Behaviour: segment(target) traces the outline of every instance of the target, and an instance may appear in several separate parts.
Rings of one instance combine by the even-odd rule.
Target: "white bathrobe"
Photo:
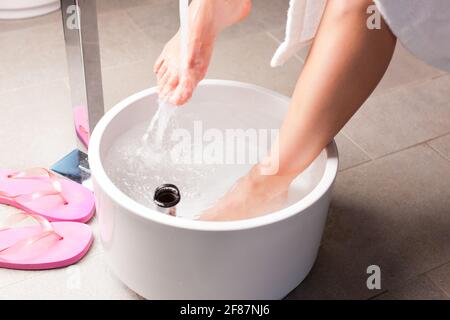
[[[450,0],[374,0],[377,8],[392,31],[403,45],[419,58],[428,63],[444,70],[450,71]],[[285,39],[276,52],[271,61],[273,67],[282,65],[299,50],[309,44],[313,39],[317,31],[327,0],[290,0]]]

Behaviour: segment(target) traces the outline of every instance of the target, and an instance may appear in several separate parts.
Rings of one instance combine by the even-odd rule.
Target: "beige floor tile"
[[[146,6],[132,7],[126,10],[135,23],[146,33],[151,40],[161,45],[167,42],[176,32],[179,26],[178,1],[174,0],[166,1],[152,1]],[[236,39],[263,31],[278,27],[285,23],[288,0],[279,1],[260,0],[254,2],[253,8],[248,17],[243,21],[224,30],[219,38],[226,40]]]
[[[105,263],[105,258],[103,254],[99,254],[90,257],[86,257],[77,264],[66,268],[35,272],[37,274],[32,278],[4,287],[0,289],[0,299],[138,299],[137,295],[126,287],[116,278],[111,273]]]
[[[434,284],[442,290],[450,297],[450,263],[448,263],[438,268],[428,272],[427,275],[431,280]]]
[[[102,14],[109,13],[113,11],[126,9],[146,5],[151,5],[161,3],[167,0],[97,0],[97,13]]]
[[[168,0],[116,0],[121,8],[123,9],[133,7],[147,5],[152,5],[159,4],[159,3],[167,1]]]
[[[59,10],[58,11],[50,13],[46,15],[32,18],[15,20],[0,20],[0,34],[6,32],[19,30],[33,28],[37,26],[56,23],[61,23],[61,14]]]
[[[343,134],[339,133],[335,139],[338,148],[339,156],[339,170],[341,171],[360,164],[370,161],[370,158],[356,145]]]
[[[444,157],[450,161],[450,134],[444,136],[428,142],[429,145],[440,154]]]
[[[273,29],[269,31],[268,32],[269,35],[276,40],[280,44],[284,41],[285,37],[285,27],[281,27],[279,28]],[[296,53],[293,58],[295,58],[299,59],[303,64],[306,60],[306,58],[309,52],[310,47],[310,43]]]
[[[113,11],[115,11],[121,9],[120,4],[118,0],[96,0],[97,13],[100,14],[110,13]]]
[[[279,42],[283,42],[285,38],[286,27],[284,26],[280,26],[282,27],[275,28],[267,32],[271,35],[271,36]]]
[[[102,63],[102,67],[106,68],[135,62],[149,57],[154,50],[159,51],[159,49],[152,46],[150,41],[125,12],[121,11],[115,11],[99,15],[98,19],[99,31],[100,50]]]
[[[410,281],[406,284],[400,288],[387,292],[377,297],[376,296],[376,300],[449,300],[450,298],[431,281],[425,276],[422,275]]]
[[[32,28],[0,33],[0,93],[6,91],[22,87],[56,80],[67,76],[67,70],[64,45],[64,41],[61,23],[51,23],[51,24],[34,27]]]
[[[38,166],[48,167],[75,148],[75,136],[70,105],[70,96],[69,89],[62,80],[56,82],[28,87],[0,94],[0,106],[2,114],[0,118],[0,144],[2,148],[0,155],[1,167],[21,169]]]
[[[274,90],[286,95],[290,96],[294,88],[300,72],[302,68],[301,62],[293,60],[282,67],[274,68],[270,67],[270,61],[273,53],[278,44],[264,32],[240,38],[236,40],[231,40],[219,41],[215,50],[207,77],[212,78],[228,79],[252,83]]]
[[[412,54],[399,43],[398,44],[389,67],[386,73],[373,94],[375,95],[383,93],[391,89],[415,82],[433,78],[443,74],[443,71],[437,69],[421,61]]]
[[[370,98],[361,108],[344,128],[343,132],[366,151],[370,156],[375,158],[419,143],[450,132],[450,110],[449,106],[450,96],[450,76],[446,76],[394,90],[388,93]]]
[[[30,279],[36,276],[36,274],[30,271],[14,270],[10,269],[6,269],[0,268],[0,291],[2,290],[1,289],[10,285],[21,282],[25,280]],[[0,296],[0,300],[3,299],[7,299],[8,297],[6,295],[3,297]],[[0,210],[0,215],[2,212],[0,208]]]
[[[283,27],[284,28],[280,28],[270,31],[268,31],[268,34],[280,44],[284,41],[285,33],[285,28]],[[292,58],[293,59],[297,59],[299,60],[303,63],[305,63],[307,57],[309,52],[310,46],[310,44],[306,45],[305,46],[305,47],[299,50]]]
[[[275,1],[271,0],[258,0],[253,2],[252,13],[256,19],[262,22],[264,26],[264,30],[267,31],[274,29],[279,29],[286,26],[287,13],[289,6],[289,0],[279,0]]]
[[[317,262],[309,276],[288,298],[292,299],[317,298],[365,299],[389,289],[394,288],[408,280],[436,267],[450,260],[450,246],[448,246],[450,235],[450,217],[448,209],[450,205],[450,175],[449,164],[427,146],[418,146],[339,173],[336,181],[331,208]],[[381,269],[381,290],[368,290],[366,286],[367,275],[366,270],[369,265],[378,265]]]
[[[237,24],[231,26],[222,31],[219,36],[218,39],[222,41],[227,41],[237,40],[244,37],[248,37],[259,33],[266,29],[267,29],[263,22],[259,20],[255,11],[251,11],[251,12],[247,18]]]
[[[134,22],[148,37],[152,42],[157,44],[161,47],[177,32],[179,25],[179,15],[178,0],[168,0],[166,1],[153,1],[151,5],[135,7],[127,9],[128,14]]]
[[[103,70],[103,84],[104,92],[105,110],[108,110],[117,103],[130,95],[142,90],[152,87],[156,84],[156,79],[152,69],[153,59],[150,58],[140,62],[120,66]]]

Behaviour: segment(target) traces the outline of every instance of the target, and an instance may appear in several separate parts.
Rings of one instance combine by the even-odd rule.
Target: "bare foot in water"
[[[237,23],[246,17],[249,13],[251,9],[251,0],[193,0],[189,8],[189,19],[188,60],[187,67],[182,68],[180,61],[180,31],[166,44],[160,56],[157,60],[154,66],[154,71],[157,76],[159,93],[161,97],[167,97],[171,103],[178,105],[184,104],[191,98],[193,91],[197,85],[204,77],[209,65],[215,41],[219,33],[226,27]]]
[[[200,216],[198,220],[221,221],[240,220],[247,219],[267,214],[281,209],[285,203],[287,198],[289,185],[292,179],[278,176],[260,175],[255,166],[247,175],[238,180],[231,190],[214,205]]]

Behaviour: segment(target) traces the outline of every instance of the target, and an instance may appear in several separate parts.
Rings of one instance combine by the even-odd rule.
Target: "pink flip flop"
[[[95,212],[95,207],[93,193],[88,189],[77,183],[67,179],[58,177],[56,174],[44,168],[35,168],[19,172],[7,169],[0,169],[0,203],[10,205],[18,208],[30,213],[41,215],[50,221],[63,221],[88,222]]]
[[[89,127],[87,111],[86,107],[82,106],[78,106],[73,109],[75,127],[76,131],[79,138],[85,146],[87,148],[88,148],[89,140]]]
[[[35,226],[0,229],[0,268],[4,268],[26,270],[38,270],[58,268],[70,265],[79,261],[88,251],[93,241],[91,228],[87,225],[75,222],[57,222],[51,223],[41,216],[27,213],[20,214],[25,217],[20,220],[30,217],[38,222],[40,226]]]

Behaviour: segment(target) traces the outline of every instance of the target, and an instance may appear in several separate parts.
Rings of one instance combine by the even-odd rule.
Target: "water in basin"
[[[177,206],[177,217],[193,219],[210,206],[231,187],[236,180],[247,172],[255,162],[263,158],[275,136],[284,113],[281,109],[279,114],[268,116],[267,110],[261,109],[259,103],[249,104],[244,100],[231,103],[229,101],[199,100],[194,97],[193,101],[182,107],[175,108],[168,120],[162,138],[156,132],[150,133],[144,145],[142,138],[148,131],[149,119],[144,119],[116,138],[106,155],[104,165],[109,176],[115,185],[130,198],[153,209],[153,195],[156,187],[165,183],[175,184],[180,189],[181,201]],[[321,154],[317,160],[295,180],[290,189],[286,207],[298,201],[315,188],[323,173],[325,155]],[[244,143],[239,143],[239,134],[246,134]],[[161,112],[161,107],[154,106],[154,113]],[[214,146],[215,154],[211,157],[211,146]],[[257,140],[252,139],[256,136]]]

